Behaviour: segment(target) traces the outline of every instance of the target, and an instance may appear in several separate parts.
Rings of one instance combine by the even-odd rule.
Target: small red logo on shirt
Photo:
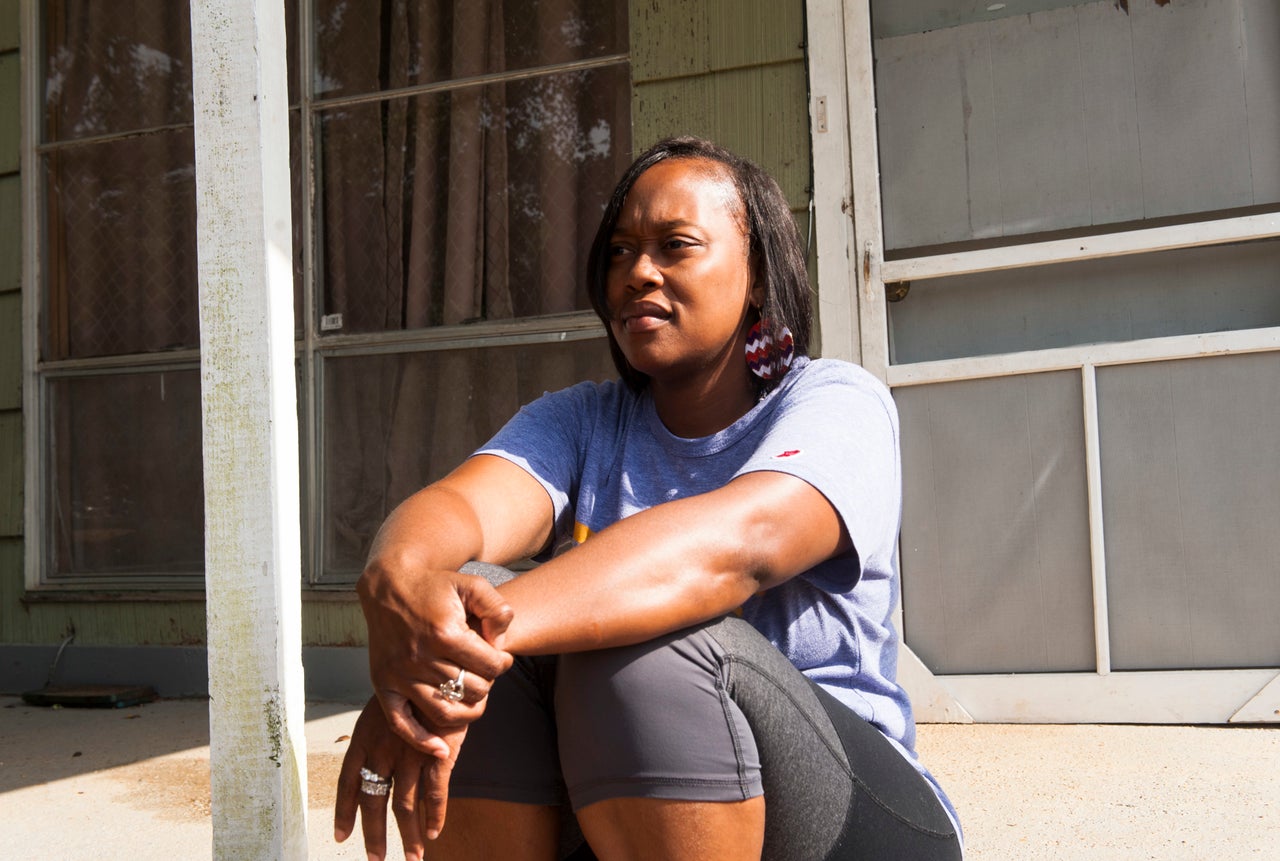
[[[780,453],[774,456],[773,459],[780,459],[792,457],[800,454],[802,450],[796,449],[794,450],[788,450]]]

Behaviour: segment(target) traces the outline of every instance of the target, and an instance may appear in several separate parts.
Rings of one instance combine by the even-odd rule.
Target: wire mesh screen
[[[48,271],[47,277],[49,328],[47,332],[46,359],[77,358],[158,351],[199,345],[195,207],[194,137],[190,128],[56,150],[46,154]]]
[[[905,387],[893,391],[901,416],[904,481],[904,509],[901,540],[905,641],[936,674],[1083,671],[1096,668],[1084,452],[1081,379],[1078,371]]]
[[[324,578],[331,580],[355,579],[365,560],[375,531],[392,509],[407,496],[450,471],[502,426],[524,404],[547,392],[587,379],[601,380],[616,376],[604,338],[575,342],[327,359],[324,364],[323,457]]]
[[[494,0],[462,3],[455,0],[426,0],[393,4],[372,0],[317,0],[315,7],[316,66],[313,79],[316,95],[328,98],[370,93],[479,75],[499,73],[622,53],[627,50],[627,3],[614,0]]]
[[[1280,352],[1107,367],[1097,371],[1112,663],[1117,670],[1280,667],[1280,529],[1280,470],[1276,429],[1280,424]]]
[[[48,382],[48,417],[51,439],[49,452],[51,481],[48,521],[51,527],[52,579],[101,575],[166,574],[200,576],[203,568],[203,490],[201,456],[200,372],[192,369],[60,378]]]
[[[324,312],[342,314],[344,332],[368,332],[560,313],[589,308],[584,285],[586,255],[609,191],[629,151],[627,67],[615,66],[334,109],[321,115],[320,138]]]
[[[193,115],[189,5],[185,2],[155,2],[151,0],[49,0],[43,4],[45,44],[44,60],[45,140],[56,141],[190,122]]]

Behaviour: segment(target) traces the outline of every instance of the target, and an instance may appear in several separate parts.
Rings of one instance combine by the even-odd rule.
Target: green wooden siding
[[[11,291],[18,291],[21,287],[21,202],[20,177],[16,173],[0,177],[0,294]],[[6,115],[0,112],[0,122],[6,121]],[[0,409],[8,404],[0,399]]]
[[[755,160],[777,178],[794,212],[807,210],[811,177],[803,0],[637,0],[631,4],[630,24],[633,83],[633,142],[638,152],[667,135],[693,134],[709,138]]]
[[[0,411],[0,537],[13,538],[22,536],[23,522],[23,458],[22,413],[17,410]],[[0,579],[9,579],[13,575],[20,583],[22,579],[21,567],[12,571],[0,564]]]
[[[20,21],[19,0],[0,0],[0,51],[15,50],[19,47],[19,25]]]
[[[708,137],[753,159],[777,177],[796,213],[808,207],[811,166],[808,132],[803,0],[632,0],[630,16],[633,81],[633,144],[638,152],[667,134],[695,134]],[[21,354],[16,348],[21,318],[20,301],[3,293],[20,288],[20,202],[18,178],[19,57],[15,53],[0,53],[0,537],[0,568],[0,643],[57,643],[74,626],[77,643],[105,645],[136,644],[169,645],[203,644],[205,637],[204,602],[195,596],[186,600],[23,600]],[[358,604],[353,600],[303,600],[303,637],[308,645],[364,645],[367,636]],[[0,0],[0,52],[18,42],[18,0]]]
[[[10,51],[0,55],[0,117],[6,118],[0,125],[0,174],[18,172],[20,157],[20,58],[18,52]]]

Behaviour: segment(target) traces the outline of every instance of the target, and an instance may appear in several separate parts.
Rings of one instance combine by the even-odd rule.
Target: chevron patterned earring
[[[772,380],[780,378],[786,373],[792,362],[794,351],[793,335],[785,325],[776,330],[773,325],[762,318],[755,323],[749,331],[746,343],[746,360],[749,368],[753,374],[763,380]]]

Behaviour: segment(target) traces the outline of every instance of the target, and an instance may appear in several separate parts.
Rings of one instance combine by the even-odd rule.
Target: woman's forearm
[[[574,549],[499,588],[514,613],[503,646],[514,654],[555,653],[593,649],[639,642],[719,616],[738,607],[757,592],[781,582],[847,548],[849,542],[831,505],[814,488],[795,478],[774,473],[754,473],[716,492],[660,505],[621,520]]]

